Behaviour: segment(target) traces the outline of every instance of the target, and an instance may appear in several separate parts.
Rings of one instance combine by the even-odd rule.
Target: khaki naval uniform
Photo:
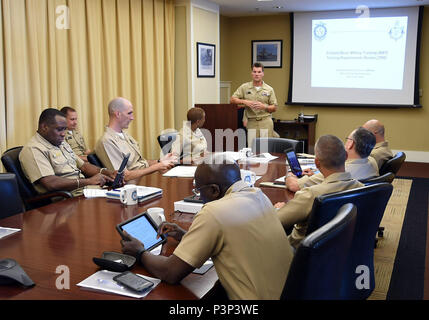
[[[66,133],[65,140],[70,146],[75,154],[79,156],[83,156],[85,155],[85,151],[87,150],[85,142],[82,135],[81,134],[78,130],[67,130]]]
[[[388,141],[384,141],[376,144],[373,149],[370,155],[370,156],[376,160],[379,170],[385,162],[393,157],[393,154],[388,145]]]
[[[242,181],[238,181],[229,188],[223,198],[205,204],[202,209],[195,217],[188,232],[184,236],[173,254],[195,268],[201,267],[208,258],[212,258],[220,281],[230,299],[279,299],[288,273],[293,254],[285,233],[271,202],[259,188],[250,188]]]
[[[199,128],[194,131],[193,132],[190,125],[186,124],[179,132],[176,139],[173,143],[171,152],[178,156],[183,154],[183,158],[190,156],[193,158],[198,158],[202,156],[207,149],[207,142],[203,134]]]
[[[367,178],[379,176],[378,166],[375,161],[371,156],[367,158],[359,159],[354,159],[346,160],[345,165],[345,171],[350,173],[351,178],[358,180],[368,179]],[[312,176],[304,176],[298,179],[298,185],[300,189],[318,184],[320,184],[324,179],[323,175],[320,172]]]
[[[363,186],[363,184],[352,178],[349,172],[343,172],[339,173],[334,173],[330,175],[319,184],[304,188],[296,192],[293,199],[289,201],[281,208],[277,212],[280,219],[285,229],[295,226],[288,238],[292,246],[296,248],[300,243],[306,234],[307,228],[308,217],[312,209],[315,198],[321,195],[352,189]]]
[[[142,157],[139,145],[136,140],[126,133],[124,131],[122,136],[112,129],[106,126],[105,132],[101,139],[98,140],[95,148],[95,152],[97,156],[106,168],[110,170],[118,170],[120,166],[125,154],[130,153],[130,157],[126,167],[129,170],[141,169],[149,167],[147,160]]]
[[[44,193],[48,191],[38,182],[41,178],[54,175],[61,177],[72,179],[83,179],[86,177],[78,170],[84,165],[84,161],[77,157],[67,142],[64,141],[59,147],[53,145],[38,133],[36,133],[24,147],[20,153],[19,158],[23,171],[28,180],[33,184],[36,190],[40,193]],[[76,195],[81,193],[82,188],[72,191],[72,194]]]
[[[247,128],[248,130],[248,146],[251,147],[252,142],[255,137],[274,137],[273,123],[271,113],[264,110],[255,110],[246,106],[243,118],[248,120]],[[242,84],[233,95],[233,97],[246,100],[257,101],[270,105],[277,105],[277,100],[273,88],[264,82],[263,83],[259,90],[254,86],[253,81]],[[251,129],[257,130],[255,131],[249,129]],[[261,131],[262,129],[266,130]]]

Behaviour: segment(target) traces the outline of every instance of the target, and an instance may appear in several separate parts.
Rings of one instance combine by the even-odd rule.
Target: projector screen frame
[[[294,50],[294,12],[290,13],[290,34],[291,39],[290,48],[290,65],[289,80],[288,97],[285,105],[313,106],[328,107],[364,108],[379,108],[383,109],[388,108],[392,109],[403,108],[408,108],[417,109],[421,108],[419,91],[420,59],[421,36],[422,28],[424,6],[418,6],[418,14],[416,48],[416,52],[414,88],[414,104],[369,104],[341,103],[331,103],[333,102],[326,103],[322,102],[318,103],[312,102],[293,102],[292,99],[293,74]],[[382,9],[393,9],[391,8],[379,8]]]

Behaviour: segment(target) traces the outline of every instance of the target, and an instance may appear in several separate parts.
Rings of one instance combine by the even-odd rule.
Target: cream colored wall
[[[344,139],[353,129],[371,118],[377,118],[386,125],[386,136],[394,150],[429,151],[429,13],[429,7],[425,7],[421,44],[420,71],[420,86],[423,90],[423,96],[419,102],[424,106],[420,109],[392,109],[370,108],[332,107],[320,107],[286,106],[289,81],[290,53],[290,30],[289,15],[282,15],[255,17],[231,18],[221,17],[221,55],[221,81],[232,81],[232,93],[243,82],[250,81],[251,49],[251,40],[264,40],[283,39],[283,65],[281,69],[266,68],[264,80],[275,89],[279,105],[278,110],[274,115],[275,118],[284,119],[294,119],[301,110],[306,114],[313,114],[317,113],[319,117],[316,128],[316,138],[325,134],[333,134]]]
[[[207,103],[219,103],[219,55],[219,13],[207,10],[197,7],[193,7],[193,46],[195,54],[195,58],[194,61],[195,65],[193,77],[194,77],[194,104]],[[196,43],[198,42],[213,44],[216,46],[215,61],[215,78],[197,78],[197,70]]]

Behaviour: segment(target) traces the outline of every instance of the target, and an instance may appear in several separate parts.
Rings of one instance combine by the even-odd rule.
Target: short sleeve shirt
[[[243,84],[234,92],[233,97],[246,100],[257,101],[264,103],[268,105],[277,105],[277,101],[274,90],[272,87],[263,82],[262,86],[258,90],[253,84],[253,82],[248,82]],[[255,110],[250,108],[246,106],[244,116],[248,119],[264,118],[272,115],[265,110]]]
[[[370,155],[370,156],[376,160],[379,170],[381,167],[385,162],[393,157],[393,154],[388,145],[388,141],[384,141],[376,144],[373,149]]]
[[[19,156],[19,159],[24,173],[39,193],[44,193],[48,191],[37,181],[44,177],[53,175],[70,179],[85,178],[81,173],[79,169],[84,163],[73,151],[68,143],[64,141],[60,146],[54,146],[39,134],[37,132],[23,148]]]
[[[279,299],[285,282],[293,254],[285,233],[271,202],[259,188],[249,188],[246,183],[239,181],[232,185],[223,198],[206,204],[195,217],[189,230],[184,236],[174,252],[177,257],[196,268],[200,267],[208,258],[212,258],[220,281],[230,299]]]
[[[176,139],[172,145],[172,153],[176,154],[176,155],[180,156],[183,150],[184,157],[189,156],[197,157],[201,155],[207,150],[207,142],[203,134],[199,128],[194,131],[192,131],[189,125],[185,125],[180,131],[176,138]]]
[[[85,151],[87,150],[85,142],[83,137],[79,131],[77,130],[67,130],[66,132],[65,141],[69,144],[73,151],[76,155],[81,156],[85,155]]]

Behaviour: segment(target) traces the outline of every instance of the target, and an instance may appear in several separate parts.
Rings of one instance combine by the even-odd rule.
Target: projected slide
[[[403,90],[408,16],[397,16],[395,17],[349,18],[339,19],[326,19],[312,20],[311,79],[311,87],[318,88],[344,88]]]

